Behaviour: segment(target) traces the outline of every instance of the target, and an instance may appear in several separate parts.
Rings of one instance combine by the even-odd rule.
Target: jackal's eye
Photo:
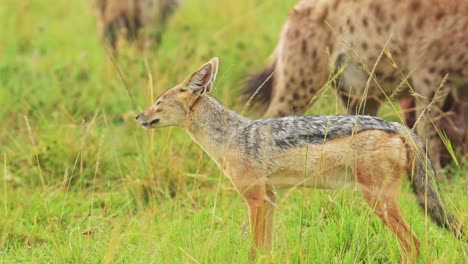
[[[160,105],[161,103],[161,101],[157,101],[159,102],[156,102],[156,106]]]
[[[183,88],[179,89],[179,92],[186,92],[188,90],[186,89]]]

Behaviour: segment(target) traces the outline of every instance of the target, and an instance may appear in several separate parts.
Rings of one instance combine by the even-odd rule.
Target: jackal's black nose
[[[140,113],[136,115],[135,118],[137,120],[140,118],[141,114],[142,113]]]

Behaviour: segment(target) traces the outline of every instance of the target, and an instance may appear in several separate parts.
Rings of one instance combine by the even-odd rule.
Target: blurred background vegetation
[[[0,186],[0,262],[67,263],[193,263],[248,263],[250,242],[246,209],[241,199],[229,182],[203,152],[180,128],[172,128],[150,131],[140,128],[134,120],[136,113],[152,104],[159,94],[177,83],[211,57],[218,56],[221,62],[214,94],[221,102],[239,112],[244,108],[239,98],[240,89],[250,74],[262,68],[277,42],[280,29],[295,1],[231,0],[227,1],[187,0],[170,20],[159,47],[144,54],[131,45],[120,49],[114,63],[100,40],[90,1],[1,0],[0,7],[0,150],[2,168]],[[275,229],[276,235],[274,254],[258,262],[295,263],[313,263],[400,262],[396,239],[369,211],[359,195],[350,190],[337,192],[300,189],[281,193]],[[467,246],[431,223],[418,208],[406,185],[401,199],[404,204],[404,214],[423,242],[421,263],[461,263],[467,260]],[[449,182],[442,182],[442,190],[455,214],[467,223],[468,195],[466,161],[460,166],[446,168],[455,177]],[[332,92],[324,94],[309,112],[315,114],[343,113]],[[388,109],[381,113],[387,118],[397,118]]]

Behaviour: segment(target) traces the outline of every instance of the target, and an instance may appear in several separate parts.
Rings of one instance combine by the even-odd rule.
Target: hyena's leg
[[[265,186],[257,185],[252,187],[243,194],[248,206],[250,226],[250,229],[253,236],[253,245],[251,249],[252,256],[256,255],[258,250],[266,252],[270,250],[272,246],[274,211],[274,204],[275,197],[273,193],[266,190]]]
[[[457,95],[459,102],[459,107],[457,113],[459,115],[461,115],[462,124],[461,129],[464,129],[465,133],[463,136],[463,141],[462,152],[464,155],[468,155],[468,82],[464,82],[466,83],[457,87]]]
[[[441,114],[443,114],[442,108],[447,98],[447,91],[451,91],[447,83],[446,86],[437,96],[437,97],[428,111],[425,110],[430,104],[436,93],[436,89],[440,86],[441,79],[432,75],[426,75],[423,73],[413,74],[413,84],[417,93],[420,95],[416,100],[416,119],[418,123],[416,123],[416,130],[419,136],[425,141],[428,152],[433,162],[434,168],[438,171],[441,167],[440,158],[441,151],[444,146],[438,135],[435,127],[440,130],[440,126]],[[422,113],[427,114],[419,119]],[[442,174],[438,174],[439,178]]]
[[[458,87],[457,90],[453,91],[454,97],[453,95],[454,104],[453,108],[448,110],[453,112],[453,116],[446,118],[446,119],[443,125],[446,132],[452,142],[452,145],[457,145],[456,149],[460,151],[462,155],[468,155],[468,83],[464,86]],[[449,132],[452,132],[453,136],[450,136]]]
[[[463,140],[462,152],[464,155],[468,155],[468,114],[468,102],[464,102],[460,103],[462,104],[460,108],[462,110],[460,114],[461,114],[465,115],[463,117],[464,128],[465,134]]]
[[[403,116],[408,127],[413,127],[416,120],[415,112],[414,111],[415,105],[415,101],[414,97],[406,97],[408,98],[403,98],[399,100],[401,111],[402,109]]]

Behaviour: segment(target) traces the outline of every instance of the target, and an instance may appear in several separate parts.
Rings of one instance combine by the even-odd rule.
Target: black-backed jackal
[[[138,114],[136,118],[143,127],[150,128],[177,126],[184,128],[195,142],[199,144],[231,181],[247,202],[254,242],[253,253],[258,249],[270,249],[272,245],[273,219],[276,189],[303,186],[315,188],[335,189],[348,185],[355,185],[362,193],[365,200],[374,212],[396,235],[402,248],[404,257],[410,259],[419,254],[419,241],[401,215],[397,202],[397,196],[403,175],[408,174],[419,203],[436,223],[450,230],[457,236],[461,234],[461,228],[454,216],[449,213],[443,200],[438,196],[434,170],[431,161],[427,156],[423,142],[412,130],[398,123],[388,122],[376,117],[356,115],[287,117],[272,119],[250,120],[231,111],[208,95],[212,89],[218,66],[218,58],[213,58],[179,84],[163,93],[152,107]]]

